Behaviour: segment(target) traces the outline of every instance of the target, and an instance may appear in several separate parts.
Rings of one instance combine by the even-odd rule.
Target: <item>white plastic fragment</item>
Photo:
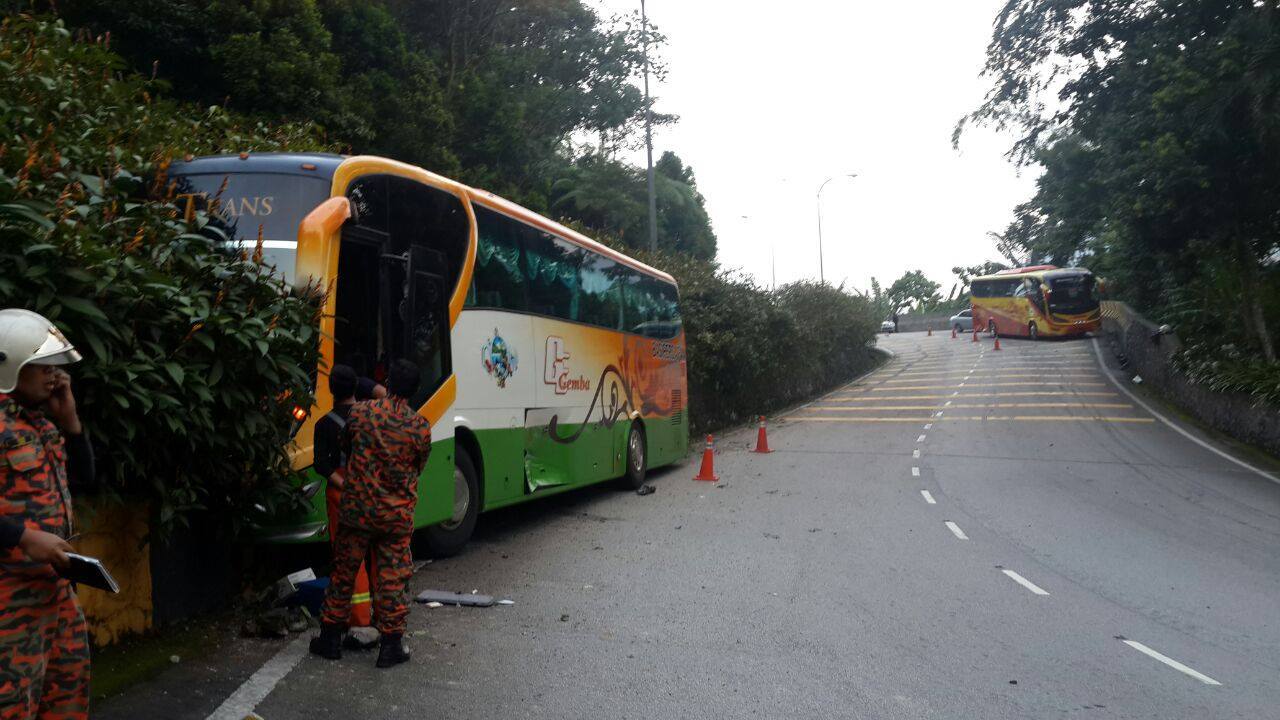
[[[497,601],[497,605],[511,606],[515,604],[514,600],[506,599],[501,599]]]
[[[437,602],[438,601],[433,601],[426,604],[428,608],[438,608],[443,607],[443,603]]]
[[[1135,375],[1132,379],[1133,384],[1142,384],[1143,380],[1142,379],[1139,375]]]

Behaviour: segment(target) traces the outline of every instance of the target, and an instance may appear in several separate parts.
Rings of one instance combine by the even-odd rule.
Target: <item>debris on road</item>
[[[562,614],[560,617],[560,621],[563,622],[568,622],[570,617],[568,614]]]
[[[433,609],[443,607],[444,605],[443,603],[436,601],[433,601],[426,603],[426,606]]]
[[[350,629],[344,641],[344,646],[353,649],[371,649],[379,643],[380,635],[376,628],[365,626],[350,627]]]
[[[502,599],[497,601],[497,605],[508,606],[512,606],[516,603],[512,600],[508,599]]]
[[[425,604],[436,602],[449,605],[480,607],[489,607],[496,603],[492,596],[478,594],[474,592],[467,594],[436,590],[425,590],[417,595],[416,601]]]
[[[310,581],[314,581],[318,578],[312,568],[305,568],[305,569],[289,574],[275,583],[275,598],[276,602],[283,602],[289,599],[297,591],[300,584]]]
[[[657,490],[653,485],[646,484],[636,489],[635,493],[640,496],[644,496],[652,494]]]
[[[417,561],[413,563],[413,573],[416,574],[428,565],[434,561],[431,559],[425,559],[427,560]]]
[[[1136,375],[1132,378],[1132,382],[1135,384],[1142,384],[1143,381],[1140,375]]]

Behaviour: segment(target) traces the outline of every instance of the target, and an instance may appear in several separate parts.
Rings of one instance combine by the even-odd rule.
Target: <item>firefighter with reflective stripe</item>
[[[333,409],[316,423],[314,434],[314,468],[326,480],[326,508],[329,524],[331,547],[336,552],[336,543],[339,509],[346,459],[341,440],[351,409],[357,402],[386,396],[386,388],[365,378],[359,378],[349,365],[335,364],[329,374],[328,386],[334,399]],[[369,627],[372,616],[370,586],[366,568],[362,563],[355,578],[352,600],[351,625],[355,627]]]
[[[409,399],[417,390],[420,372],[413,362],[398,359],[390,369],[387,398],[361,403],[352,408],[343,436],[348,456],[339,513],[334,565],[324,603],[320,636],[311,640],[310,651],[330,659],[341,658],[341,641],[350,617],[350,601],[355,575],[362,561],[371,569],[374,603],[374,625],[381,635],[381,646],[376,665],[385,668],[407,661],[410,657],[403,644],[408,608],[404,594],[413,568],[410,547],[419,477],[430,455],[431,439],[429,423],[410,406]]]
[[[60,331],[43,316],[24,310],[0,309],[0,720],[72,720],[88,718],[89,690],[89,651],[86,624],[71,583],[59,577],[56,568],[67,567],[73,527],[70,485],[91,483],[94,475],[92,453],[77,412],[69,377],[59,366],[77,362],[81,357]]]

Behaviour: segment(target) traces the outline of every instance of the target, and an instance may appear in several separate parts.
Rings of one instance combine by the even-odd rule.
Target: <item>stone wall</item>
[[[1259,447],[1280,456],[1280,408],[1257,405],[1254,399],[1246,395],[1215,392],[1189,381],[1173,364],[1173,355],[1182,345],[1175,334],[1159,334],[1157,325],[1139,315],[1124,303],[1105,301],[1103,305],[1103,339],[1123,366],[1130,383],[1135,375],[1141,377],[1143,386],[1150,387],[1202,422],[1234,438]]]
[[[949,311],[942,313],[912,314],[899,315],[898,332],[924,332],[931,327],[935,333],[945,331],[949,332],[949,319],[954,313]]]

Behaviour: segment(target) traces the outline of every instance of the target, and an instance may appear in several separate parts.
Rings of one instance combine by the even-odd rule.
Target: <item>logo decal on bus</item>
[[[563,395],[570,391],[590,391],[591,382],[584,376],[580,375],[575,378],[570,378],[570,371],[568,362],[570,355],[566,350],[563,338],[556,336],[547,336],[544,363],[544,383],[553,386],[556,394]]]
[[[496,380],[498,388],[505,388],[506,380],[515,374],[518,369],[519,361],[516,351],[508,346],[507,342],[501,337],[497,328],[495,328],[493,337],[485,342],[482,347],[481,356],[482,363],[487,373]]]

